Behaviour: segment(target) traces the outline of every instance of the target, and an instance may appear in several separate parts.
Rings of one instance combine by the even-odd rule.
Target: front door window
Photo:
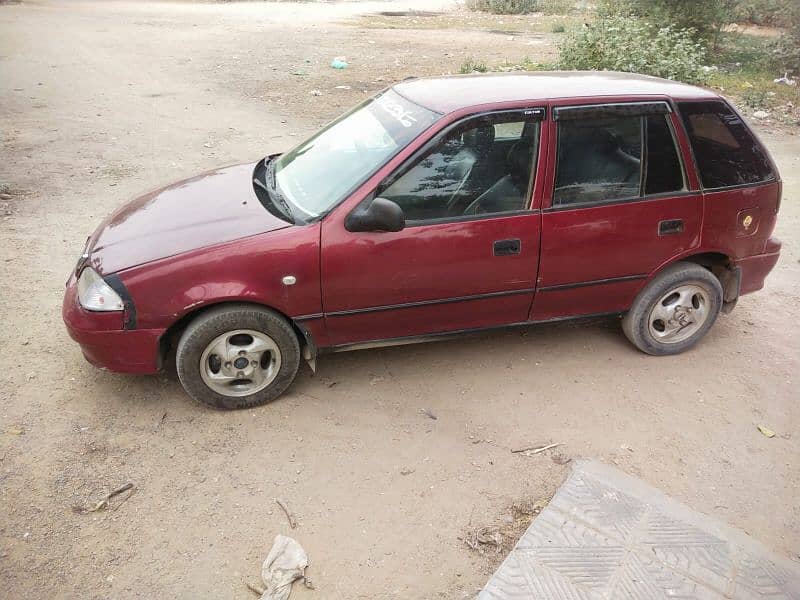
[[[407,221],[412,224],[443,219],[514,212],[527,209],[529,205],[534,166],[538,149],[539,122],[526,120],[520,112],[494,114],[473,119],[452,128],[396,174],[378,188],[375,195],[394,201],[403,209]]]

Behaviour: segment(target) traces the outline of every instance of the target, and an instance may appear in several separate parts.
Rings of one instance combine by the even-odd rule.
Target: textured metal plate
[[[641,481],[596,461],[580,461],[549,504],[535,520],[479,595],[479,600],[511,600],[534,599],[551,600],[630,599],[653,600],[661,598],[800,600],[800,565],[773,553],[741,531],[720,524],[688,508]]]

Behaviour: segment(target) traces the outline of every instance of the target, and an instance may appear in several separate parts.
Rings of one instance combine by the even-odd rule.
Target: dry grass
[[[462,11],[446,14],[428,13],[424,14],[416,13],[389,16],[384,14],[373,14],[350,20],[348,24],[367,29],[405,29],[444,30],[453,29],[494,32],[510,35],[518,35],[542,33],[552,33],[555,29],[566,28],[581,23],[582,19],[580,15],[547,15],[540,13],[524,15],[497,15],[475,12]]]
[[[508,554],[533,521],[540,513],[548,501],[536,501],[528,500],[512,503],[508,508],[503,518],[499,522],[468,529],[461,539],[474,552],[489,557],[504,556]]]

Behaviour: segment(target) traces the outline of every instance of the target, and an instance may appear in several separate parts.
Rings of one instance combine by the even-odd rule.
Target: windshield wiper
[[[290,206],[286,200],[277,189],[275,183],[275,162],[274,158],[268,157],[264,159],[265,172],[263,181],[259,180],[256,176],[253,180],[255,184],[265,191],[272,204],[292,223],[296,223],[293,213]]]
[[[278,201],[283,209],[286,213],[287,217],[291,219],[292,223],[296,222],[291,208],[288,202],[278,188],[276,180],[276,159],[271,159],[266,166],[265,175],[265,180],[271,177],[271,189],[274,196]]]

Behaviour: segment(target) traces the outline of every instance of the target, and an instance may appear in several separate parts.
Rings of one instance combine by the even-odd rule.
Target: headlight
[[[81,306],[86,309],[92,311],[122,311],[124,307],[123,301],[120,297],[103,279],[96,271],[89,267],[85,267],[82,271],[78,280],[78,296]]]

